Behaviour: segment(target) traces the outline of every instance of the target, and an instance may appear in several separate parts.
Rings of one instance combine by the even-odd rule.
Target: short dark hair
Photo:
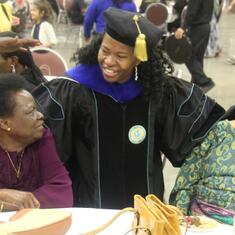
[[[24,78],[19,75],[13,74],[11,73],[7,74],[9,73],[5,74],[1,74],[0,77],[0,117],[4,118],[12,116],[16,105],[14,95],[18,92],[26,89],[26,82],[25,84]]]

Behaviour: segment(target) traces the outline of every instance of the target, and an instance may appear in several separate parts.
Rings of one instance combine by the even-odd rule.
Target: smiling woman
[[[98,61],[102,70],[104,78],[107,82],[113,82],[122,83],[128,81],[131,75],[134,68],[139,62],[139,60],[134,56],[133,52],[133,48],[129,47],[129,46],[124,44],[117,41],[112,38],[107,34],[104,38],[100,49],[98,55]]]
[[[171,76],[172,66],[158,45],[161,39],[162,33],[155,25],[139,14],[110,7],[103,13],[106,25],[105,34],[94,37],[90,44],[78,50],[74,55],[74,60],[78,65],[66,72],[69,77],[79,83],[55,80],[45,83],[36,89],[34,97],[39,101],[46,113],[58,115],[62,105],[65,116],[64,120],[49,120],[49,124],[56,129],[57,145],[62,146],[65,141],[72,145],[73,152],[70,156],[66,155],[66,165],[71,174],[74,187],[75,205],[83,207],[120,208],[131,206],[134,194],[146,195],[152,193],[163,199],[164,187],[162,170],[163,166],[160,152],[164,153],[174,166],[180,166],[185,158],[202,139],[204,135],[224,113],[224,109],[213,100],[205,96],[200,88],[184,81]]]
[[[0,201],[2,210],[16,210],[24,208],[31,208],[68,207],[72,207],[72,197],[71,182],[63,165],[58,158],[51,133],[43,127],[44,119],[43,114],[37,111],[35,102],[31,94],[24,89],[24,80],[19,76],[11,74],[0,75],[0,176]]]

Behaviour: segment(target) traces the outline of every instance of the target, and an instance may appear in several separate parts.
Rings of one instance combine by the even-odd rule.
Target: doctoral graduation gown
[[[215,122],[222,118],[224,110],[197,87],[184,81],[169,77],[171,86],[166,94],[164,107],[159,111],[158,100],[153,96],[147,102],[143,97],[141,92],[134,90],[134,97],[130,98],[126,97],[124,87],[121,97],[117,97],[114,86],[111,90],[93,86],[94,78],[103,83],[100,70],[98,65],[85,66],[81,65],[67,74],[81,84],[65,79],[56,79],[41,85],[35,90],[34,95],[39,105],[43,110],[47,118],[47,123],[54,134],[61,159],[65,162],[73,182],[74,197],[76,206],[106,208],[121,208],[133,205],[133,196],[137,193],[143,195],[154,193],[161,199],[163,198],[164,188],[162,169],[161,151],[165,154],[174,166],[180,166],[186,156],[201,140]]]
[[[71,207],[73,203],[71,184],[71,181],[68,176],[68,173],[60,160],[56,151],[54,141],[51,132],[46,128],[41,139],[30,145],[25,148],[23,153],[9,152],[9,155],[14,165],[18,166],[18,160],[22,155],[22,162],[20,176],[17,180],[15,171],[5,151],[0,146],[0,189],[13,189],[23,191],[32,192],[39,202],[41,208],[66,207]]]

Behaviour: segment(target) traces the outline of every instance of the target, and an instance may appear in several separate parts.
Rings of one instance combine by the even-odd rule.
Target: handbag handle
[[[128,208],[125,208],[120,211],[115,215],[107,222],[105,224],[94,230],[89,232],[80,234],[81,235],[94,235],[104,230],[109,226],[119,217],[123,214],[127,212],[134,212],[135,214],[136,210],[135,209],[131,207],[126,207]],[[136,227],[129,231],[131,231],[135,229],[139,229]]]

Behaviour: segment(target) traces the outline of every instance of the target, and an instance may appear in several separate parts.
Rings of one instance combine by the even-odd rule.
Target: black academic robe
[[[223,117],[224,111],[215,101],[204,95],[198,87],[181,80],[171,78],[171,86],[165,94],[164,108],[159,109],[158,100],[153,97],[146,101],[141,95],[125,103],[118,103],[109,96],[104,95],[69,80],[63,79],[57,79],[44,83],[35,90],[33,95],[46,117],[46,123],[51,129],[54,135],[59,154],[66,166],[72,179],[75,202],[75,206],[103,208],[122,208],[128,206],[132,206],[134,193],[144,196],[152,192],[162,200],[164,191],[164,184],[160,151],[164,153],[174,166],[180,166],[184,160],[185,156],[200,142],[214,123]],[[138,132],[131,135],[133,127],[141,127],[142,133],[141,141],[133,142],[133,138],[138,140]]]

